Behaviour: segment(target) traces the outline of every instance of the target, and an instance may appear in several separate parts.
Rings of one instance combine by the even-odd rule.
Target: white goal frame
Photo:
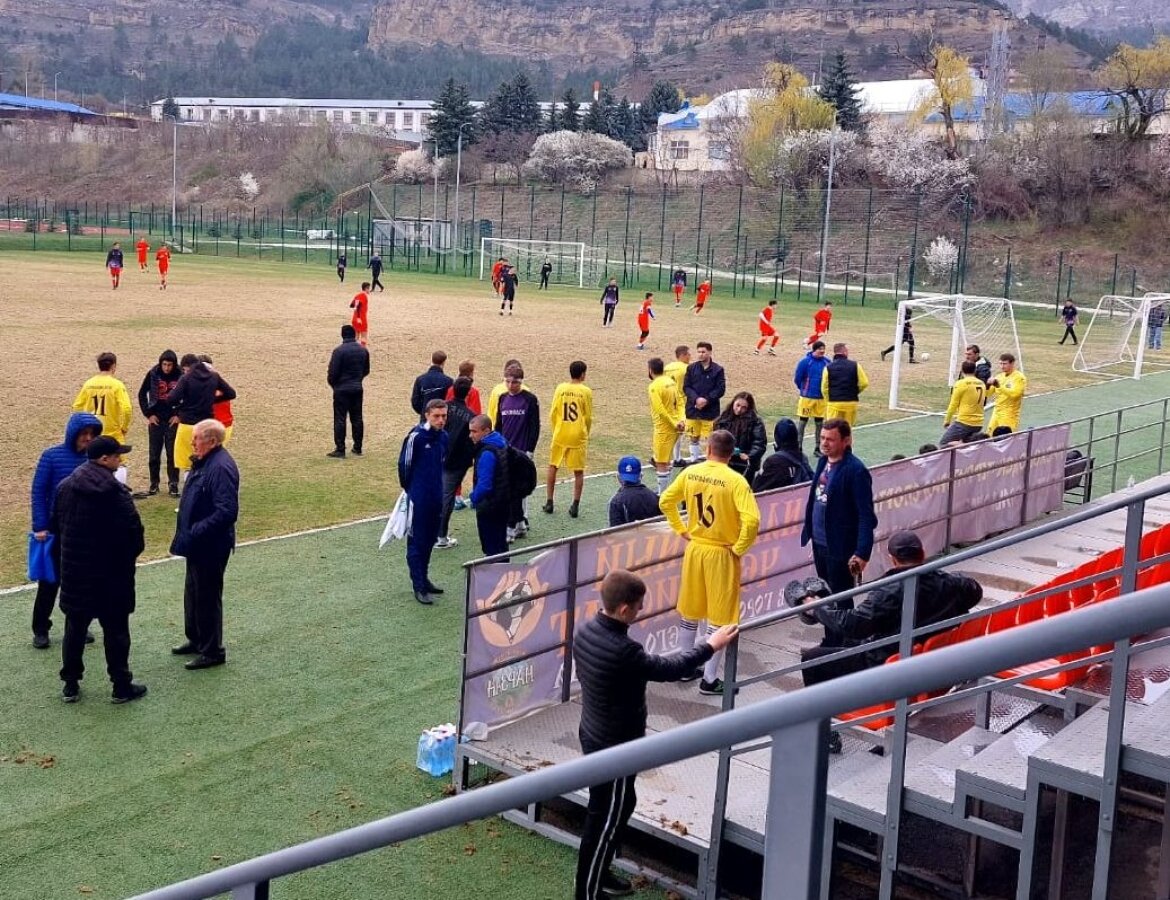
[[[911,322],[915,319],[914,310],[920,310],[918,318],[928,316],[950,323],[952,332],[949,362],[947,368],[947,386],[953,386],[965,348],[972,340],[965,324],[964,312],[966,308],[977,305],[983,307],[992,306],[1009,319],[1012,348],[1019,368],[1024,369],[1024,363],[1014,311],[1015,306],[1041,307],[1050,310],[1050,306],[1031,303],[1022,303],[1001,297],[985,297],[959,294],[927,296],[899,301],[897,308],[893,341],[894,351],[889,394],[889,409],[916,412],[924,411],[899,405],[899,391],[902,361],[901,347],[902,329],[907,312],[911,311]],[[974,335],[974,342],[979,342],[979,335]]]
[[[483,280],[490,275],[490,267],[487,262],[490,253],[492,260],[501,256],[507,257],[509,248],[534,255],[556,256],[562,259],[569,258],[576,264],[578,271],[578,288],[585,288],[586,246],[584,242],[570,241],[530,240],[505,238],[483,237],[480,242],[479,280]]]
[[[1072,366],[1074,370],[1082,373],[1110,378],[1131,378],[1138,381],[1142,376],[1143,368],[1147,363],[1146,352],[1149,332],[1148,319],[1151,308],[1156,305],[1165,306],[1170,317],[1170,293],[1149,292],[1140,297],[1120,295],[1104,295],[1092,310],[1092,315],[1078,345]],[[1101,361],[1087,359],[1084,351],[1092,336],[1099,319],[1107,317],[1111,320],[1119,312],[1127,317],[1119,327],[1119,352],[1112,359]],[[1101,370],[1111,368],[1120,368],[1133,363],[1132,371],[1126,374]],[[1170,365],[1169,360],[1152,363],[1160,367]]]

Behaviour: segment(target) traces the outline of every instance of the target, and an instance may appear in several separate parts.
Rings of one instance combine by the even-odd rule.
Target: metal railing
[[[678,728],[259,857],[140,895],[138,900],[194,900],[230,892],[238,900],[268,898],[271,880],[399,842],[549,799],[593,785],[767,736],[771,737],[771,765],[762,898],[815,898],[819,893],[827,763],[828,719],[853,708],[964,682],[1042,658],[1074,651],[1088,643],[1118,641],[1170,625],[1170,586],[1159,586],[1119,599],[972,642],[815,686],[792,694],[718,715]]]
[[[231,890],[235,898],[267,898],[270,880],[394,843],[580,790],[590,785],[714,751],[721,753],[706,882],[700,881],[700,896],[718,897],[718,856],[724,828],[730,761],[735,746],[768,737],[771,755],[767,825],[763,841],[764,867],[763,898],[816,897],[820,891],[823,847],[828,720],[859,708],[896,701],[880,897],[892,897],[902,802],[909,714],[916,705],[909,698],[1000,673],[1014,667],[1114,642],[1114,650],[1094,656],[1112,661],[1104,775],[1105,790],[1100,808],[1093,897],[1105,897],[1113,829],[1132,638],[1170,625],[1170,584],[1134,593],[1139,567],[1164,560],[1139,557],[1146,500],[1165,494],[1165,487],[1151,487],[882,579],[819,602],[828,603],[885,585],[905,583],[901,631],[897,638],[901,661],[735,709],[738,655],[733,643],[727,656],[723,713],[679,728],[283,850],[142,895],[150,900],[181,900],[209,897]],[[1124,596],[927,654],[913,655],[914,639],[928,630],[914,626],[918,582],[922,575],[1122,509],[1127,511],[1124,551],[1119,567],[1093,577],[1118,576]],[[786,610],[744,626],[745,632],[797,615],[798,610]],[[1030,882],[1031,851],[1021,853],[1021,883]],[[933,631],[969,619],[968,615],[928,626]],[[982,684],[973,690],[988,693],[1002,686]],[[1031,601],[1056,591],[1057,587],[1028,596]]]

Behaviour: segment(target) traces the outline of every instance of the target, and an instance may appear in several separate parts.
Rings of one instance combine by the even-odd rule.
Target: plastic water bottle
[[[418,768],[433,776],[441,776],[453,771],[455,760],[456,730],[454,724],[448,723],[425,730],[420,736],[416,764]]]

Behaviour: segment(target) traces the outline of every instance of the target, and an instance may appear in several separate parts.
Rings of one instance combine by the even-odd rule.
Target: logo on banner
[[[493,660],[497,664],[505,663],[509,657],[522,652],[522,645],[540,626],[545,603],[544,597],[533,599],[534,595],[544,592],[549,586],[540,581],[535,570],[531,569],[526,572],[514,571],[504,573],[480,608],[494,610],[478,618],[481,633],[487,642],[503,651]],[[492,672],[486,684],[487,697],[492,707],[501,712],[508,712],[524,705],[532,691],[536,678],[533,661],[529,659],[505,666]]]

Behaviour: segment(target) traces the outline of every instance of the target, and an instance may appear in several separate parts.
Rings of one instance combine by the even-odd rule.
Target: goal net
[[[550,283],[573,285],[581,288],[595,285],[602,276],[606,261],[597,257],[583,242],[489,238],[481,238],[479,276],[481,280],[490,277],[493,264],[502,257],[516,268],[519,279],[526,282],[539,282],[542,268],[546,262],[551,263]]]
[[[1170,364],[1170,360],[1163,360],[1160,352],[1161,336],[1156,326],[1151,328],[1151,317],[1155,322],[1164,321],[1170,314],[1170,294],[1148,293],[1141,297],[1109,295],[1101,298],[1093,310],[1081,338],[1073,363],[1074,370],[1101,376],[1140,378],[1144,367],[1164,367]]]
[[[893,348],[889,403],[889,409],[942,414],[948,405],[950,389],[957,379],[966,348],[972,344],[978,345],[984,358],[994,362],[1004,351],[1013,353],[1021,370],[1024,365],[1012,302],[1006,299],[956,295],[946,295],[900,301],[893,333]],[[902,344],[903,324],[907,320],[910,324],[914,339],[915,364],[911,366],[907,346]]]

